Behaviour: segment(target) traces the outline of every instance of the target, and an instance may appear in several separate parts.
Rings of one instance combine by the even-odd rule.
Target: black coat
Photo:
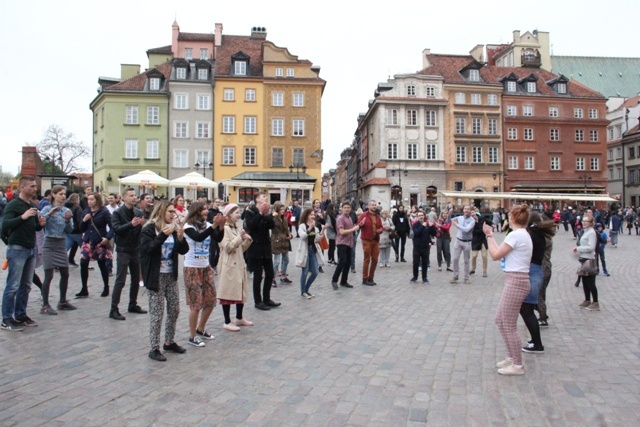
[[[111,228],[115,234],[116,251],[132,253],[138,252],[140,243],[141,226],[134,227],[131,222],[134,217],[144,217],[144,213],[139,209],[135,207],[128,209],[126,205],[122,205],[113,212],[111,220]]]
[[[271,259],[272,255],[271,247],[270,230],[276,226],[272,214],[262,215],[256,207],[252,206],[244,211],[244,228],[254,241],[245,253],[247,259]]]
[[[91,220],[84,222],[82,220],[86,214],[91,214],[91,209],[87,208],[81,213],[80,228],[80,232],[84,233],[83,236],[83,242],[87,243],[91,243],[92,247],[100,243],[103,237],[110,241],[113,237],[113,227],[107,232],[107,225],[111,225],[111,215],[109,211],[106,207],[100,207],[92,217],[93,225]]]
[[[142,230],[140,240],[140,267],[142,276],[145,286],[148,290],[154,291],[158,291],[162,251],[162,246],[168,236],[161,232],[156,234],[155,223],[147,223]],[[177,281],[178,275],[178,266],[179,262],[178,257],[179,254],[184,255],[189,251],[189,246],[186,239],[178,240],[176,231],[173,235],[175,245],[172,254],[173,266],[173,279]]]
[[[408,235],[410,230],[409,218],[407,216],[405,212],[396,211],[392,218],[393,225],[395,226],[395,230],[399,237],[402,237]],[[403,221],[399,221],[402,217]]]

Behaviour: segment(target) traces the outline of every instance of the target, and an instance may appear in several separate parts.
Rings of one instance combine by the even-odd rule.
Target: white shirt
[[[184,236],[189,246],[189,250],[185,256],[184,262],[184,266],[187,267],[204,268],[209,266],[209,249],[211,242],[211,235],[201,242],[197,242],[192,239],[185,233]],[[192,224],[185,224],[184,229],[192,228],[198,231]],[[211,223],[205,222],[206,228],[210,227]]]
[[[513,248],[505,257],[505,272],[521,272],[528,273],[533,250],[533,246],[531,238],[528,232],[524,229],[516,229],[508,234],[503,242],[507,244]]]

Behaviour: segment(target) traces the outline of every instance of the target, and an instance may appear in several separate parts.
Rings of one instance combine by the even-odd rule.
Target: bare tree
[[[59,171],[65,174],[70,174],[78,171],[78,160],[91,156],[90,150],[83,142],[77,139],[73,133],[67,133],[60,125],[52,124],[44,131],[42,140],[35,145],[40,156],[50,167],[51,171]]]

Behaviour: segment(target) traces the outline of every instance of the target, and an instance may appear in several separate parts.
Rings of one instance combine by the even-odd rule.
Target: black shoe
[[[116,320],[122,320],[122,321],[126,320],[126,318],[120,314],[118,310],[112,310],[109,315],[110,318]]]
[[[406,262],[404,263],[408,262],[403,258],[402,257],[401,262]]]
[[[412,277],[410,280],[410,282],[415,283],[417,282],[417,277]]]
[[[544,353],[544,346],[536,346],[532,343],[528,343],[527,346],[522,347],[522,351],[528,353]]]
[[[69,266],[76,267],[78,267],[78,264],[73,261],[70,261],[68,262]]]
[[[475,270],[473,270],[468,273],[471,275],[475,274]]]
[[[331,282],[332,287],[334,290],[338,290],[339,287],[337,282]]]
[[[449,267],[447,267],[446,271],[450,272],[454,272],[452,271],[454,270]]]
[[[319,273],[324,273],[324,271],[322,267],[319,267]]]
[[[135,305],[137,306],[129,307],[128,312],[133,313],[141,314],[145,314],[148,312],[140,307],[141,306]]]
[[[75,294],[75,297],[78,298],[88,298],[89,294],[88,295],[88,290],[84,289],[79,292],[80,293]]]
[[[105,286],[107,287],[104,287],[102,294],[99,296],[104,297],[110,296],[109,295],[109,286]]]
[[[428,278],[423,278],[423,283],[428,284],[429,282]]]
[[[279,302],[275,302],[272,300],[270,300],[265,302],[265,305],[269,307],[278,307],[282,304]]]
[[[378,284],[374,281],[372,280],[374,279],[369,279],[369,282],[371,286],[375,286]]]
[[[178,345],[178,344],[174,342],[168,345],[164,343],[163,348],[165,351],[172,351],[172,352],[181,354],[186,352],[187,350],[184,348]]]
[[[259,303],[255,304],[255,308],[259,309],[260,310],[267,311],[271,309],[268,306],[261,302],[262,303]]]
[[[375,284],[376,283],[369,279],[367,279],[362,281],[362,284],[368,286],[374,286]]]
[[[165,356],[161,353],[159,349],[154,349],[149,352],[149,357],[150,359],[158,361],[163,362],[167,360]]]
[[[538,320],[539,326],[542,327],[548,327],[548,321],[546,320],[540,320],[542,319]]]
[[[400,257],[396,256],[395,262],[399,262],[399,258]]]
[[[343,283],[341,283],[340,286],[348,288],[353,288],[353,285],[352,285],[347,282]]]

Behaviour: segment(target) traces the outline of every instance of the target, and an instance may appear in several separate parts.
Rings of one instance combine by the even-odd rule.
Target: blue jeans
[[[284,253],[280,254],[273,254],[274,264],[274,274],[278,271],[281,277],[287,275],[287,269],[289,261],[289,253]]]
[[[530,282],[530,290],[529,294],[525,297],[524,302],[531,304],[538,304],[540,289],[541,291],[544,275],[543,270],[541,265],[535,264],[530,264],[529,276]]]
[[[26,310],[33,277],[35,268],[36,253],[34,248],[28,248],[18,245],[8,245],[6,252],[6,258],[9,260],[7,280],[3,296],[2,309],[2,320],[6,321],[13,318],[18,319],[26,316]]]
[[[309,291],[311,285],[314,281],[318,275],[318,261],[315,253],[309,253],[307,258],[307,262],[306,266],[302,268],[301,283],[301,294]],[[310,274],[309,278],[306,276]]]

